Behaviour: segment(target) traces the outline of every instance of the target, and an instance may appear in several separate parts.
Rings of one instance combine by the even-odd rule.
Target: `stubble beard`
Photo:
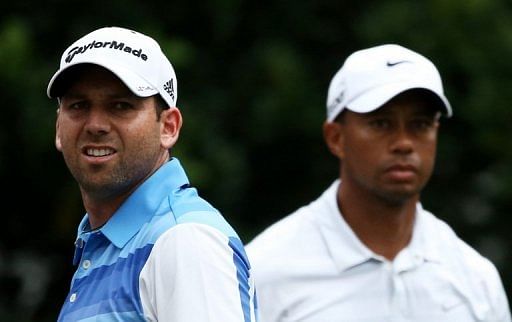
[[[421,192],[428,181],[428,177],[422,182],[412,183],[410,187],[407,187],[407,184],[402,184],[398,183],[390,187],[389,184],[385,184],[382,186],[378,186],[370,189],[374,195],[384,203],[391,207],[399,207],[404,205],[412,200],[419,201],[420,196]]]
[[[71,171],[83,194],[87,194],[89,198],[100,200],[108,200],[119,196],[125,194],[136,187],[147,176],[151,169],[144,165],[149,163],[138,158],[138,163],[129,165],[125,162],[118,163],[111,168],[103,165],[83,168]]]

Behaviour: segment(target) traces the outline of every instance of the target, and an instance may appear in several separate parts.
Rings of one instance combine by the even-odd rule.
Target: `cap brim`
[[[346,108],[357,113],[367,113],[375,110],[383,105],[397,95],[408,90],[415,89],[424,89],[429,91],[438,97],[444,108],[444,114],[448,117],[452,117],[452,109],[450,104],[446,97],[443,94],[428,87],[423,84],[412,84],[409,82],[405,83],[397,83],[384,85],[374,89],[369,92],[354,99],[350,102],[346,104]]]
[[[158,94],[158,90],[154,86],[138,75],[130,70],[112,61],[99,59],[97,58],[89,61],[85,60],[77,61],[76,63],[67,65],[66,67],[57,71],[50,80],[47,89],[47,96],[50,98],[55,98],[63,95],[62,90],[64,87],[62,83],[65,74],[73,67],[85,64],[91,64],[100,66],[110,71],[118,77],[136,96],[143,97],[147,97]]]

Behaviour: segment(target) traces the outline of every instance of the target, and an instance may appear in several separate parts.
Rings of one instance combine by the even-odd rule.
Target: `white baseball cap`
[[[159,93],[170,107],[175,107],[177,98],[177,82],[175,72],[170,62],[162,51],[158,43],[150,37],[138,32],[118,27],[103,27],[88,34],[79,39],[66,49],[61,58],[59,70],[52,77],[47,88],[47,96],[52,98],[61,96],[63,75],[71,67],[80,64],[94,64],[104,67],[113,73],[136,95],[140,97],[148,97]]]
[[[445,115],[449,117],[452,115],[452,110],[449,102],[444,94],[440,75],[434,64],[430,60],[415,52],[396,44],[387,44],[356,51],[348,57],[341,68],[332,79],[328,89],[327,108],[327,121],[331,122],[346,108],[357,113],[366,113],[377,109],[397,95],[409,89],[426,89],[437,95],[444,108]]]

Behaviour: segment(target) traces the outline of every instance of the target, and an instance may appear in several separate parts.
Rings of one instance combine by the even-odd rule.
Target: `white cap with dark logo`
[[[118,27],[105,27],[96,30],[84,36],[75,42],[65,50],[61,58],[59,70],[52,77],[47,88],[48,97],[53,98],[61,95],[63,74],[71,67],[81,64],[93,64],[101,66],[109,70],[122,80],[125,85],[136,95],[140,97],[148,97],[159,93],[170,107],[175,107],[177,98],[177,82],[175,72],[170,62],[162,51],[158,43],[150,37],[138,32]]]
[[[444,114],[448,117],[452,115],[452,110],[449,102],[444,94],[440,75],[434,64],[424,56],[396,44],[386,44],[354,52],[345,61],[341,68],[332,79],[328,89],[327,108],[327,121],[332,122],[345,108],[357,113],[365,113],[370,112],[380,107],[397,95],[407,90],[414,89],[423,89],[428,90],[435,94],[444,108]]]

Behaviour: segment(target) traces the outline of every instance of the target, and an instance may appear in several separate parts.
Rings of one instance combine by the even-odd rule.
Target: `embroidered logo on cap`
[[[173,79],[172,79],[168,81],[163,86],[165,91],[170,95],[173,100],[175,99],[174,88]]]
[[[98,41],[94,41],[86,45],[73,47],[69,52],[65,60],[66,63],[70,63],[76,55],[82,54],[89,50],[105,48],[105,49],[109,49],[118,50],[125,53],[129,54],[133,54],[134,56],[138,57],[144,61],[147,61],[148,57],[145,53],[142,52],[142,49],[134,49],[128,46],[123,42],[118,42],[113,40],[111,41],[104,41],[106,42]]]
[[[389,61],[387,62],[387,66],[390,67],[396,66],[396,65],[404,63],[411,63],[411,62],[406,60],[402,60],[402,61],[391,62]]]

